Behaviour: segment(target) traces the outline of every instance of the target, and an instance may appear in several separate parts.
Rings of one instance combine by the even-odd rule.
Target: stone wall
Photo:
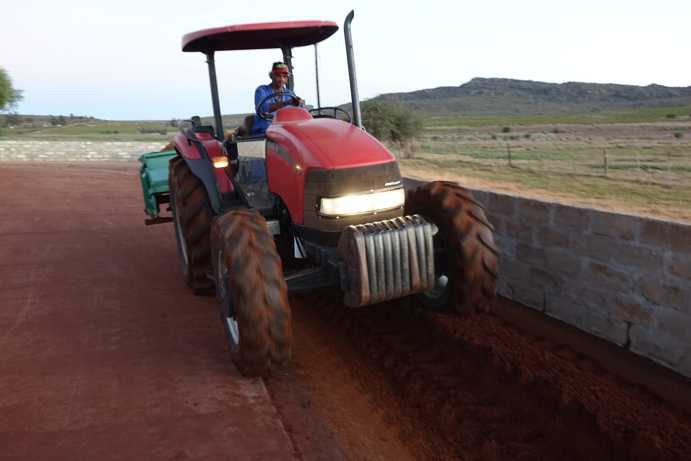
[[[669,367],[691,378],[691,226],[672,222],[541,201],[476,189],[473,194],[487,207],[489,219],[495,227],[497,243],[502,252],[498,290],[500,294]]]
[[[159,151],[165,143],[159,142],[133,142],[75,141],[1,140],[0,145],[0,161],[121,161],[125,162],[134,161],[143,153],[155,151]]]

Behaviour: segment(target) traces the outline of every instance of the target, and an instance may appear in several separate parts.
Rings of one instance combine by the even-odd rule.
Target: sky
[[[22,114],[85,115],[114,120],[168,119],[211,114],[211,100],[204,54],[181,52],[181,37],[188,32],[231,24],[308,19],[329,20],[340,24],[339,32],[318,45],[321,105],[338,105],[350,100],[342,24],[349,10],[356,10],[352,26],[356,67],[361,100],[385,93],[460,85],[475,77],[515,78],[559,83],[571,81],[644,85],[691,86],[691,32],[691,0],[524,0],[520,1],[430,0],[413,2],[362,0],[336,2],[324,0],[258,1],[232,1],[122,0],[105,2],[73,0],[49,1],[26,0],[4,3],[0,20],[0,64],[10,75],[16,88],[24,90],[24,99],[16,109]],[[221,52],[216,55],[221,107],[223,114],[252,112],[255,86],[268,83],[267,73],[272,62],[282,58],[278,50]],[[316,100],[313,46],[294,49],[295,92],[312,105]]]

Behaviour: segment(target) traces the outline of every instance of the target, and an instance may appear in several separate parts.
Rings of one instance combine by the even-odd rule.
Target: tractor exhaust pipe
[[[354,16],[354,10],[350,10],[352,11],[348,14],[344,23],[344,32],[350,84],[353,118],[353,123],[362,129],[361,113],[357,83],[356,73],[354,59],[351,31],[351,23]]]

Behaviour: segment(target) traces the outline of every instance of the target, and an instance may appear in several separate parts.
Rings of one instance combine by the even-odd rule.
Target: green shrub
[[[511,128],[510,126],[506,126],[504,127],[503,127],[501,131],[503,132],[501,133],[507,133],[511,132]]]
[[[530,139],[531,138],[531,134],[530,133],[526,133],[522,136],[526,139]]]
[[[373,101],[364,103],[362,109],[362,113],[363,123],[367,131],[381,141],[389,141],[399,143],[405,143],[411,141],[421,132],[423,126],[421,118],[410,110],[396,104],[384,102]]]
[[[680,139],[684,136],[683,132],[677,131],[678,132],[674,132],[674,134],[673,134],[675,138]]]
[[[668,114],[666,114],[666,118],[671,119],[672,119],[676,118],[676,114],[670,113]]]
[[[163,128],[154,128],[142,127],[138,127],[137,131],[141,134],[155,134],[166,135],[167,131],[165,127]]]

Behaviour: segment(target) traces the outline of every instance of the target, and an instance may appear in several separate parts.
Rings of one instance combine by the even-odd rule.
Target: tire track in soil
[[[685,459],[691,451],[691,418],[639,387],[630,385],[567,347],[549,341],[533,338],[491,314],[478,314],[465,318],[449,317],[424,311],[409,299],[356,310],[343,307],[338,292],[326,290],[298,296],[300,308],[319,312],[331,334],[346,336],[366,364],[380,369],[407,413],[416,415],[421,428],[432,428],[440,433],[458,457],[469,459]]]

